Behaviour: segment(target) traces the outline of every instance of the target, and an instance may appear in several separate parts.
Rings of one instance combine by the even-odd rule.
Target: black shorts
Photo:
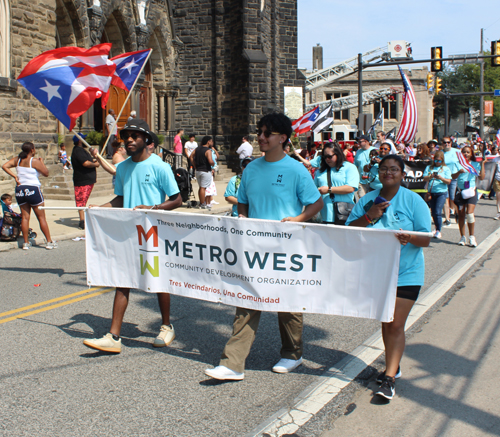
[[[475,193],[473,197],[464,200],[461,194],[461,191],[457,190],[454,201],[456,205],[460,208],[462,206],[471,204],[472,205],[476,205],[478,201],[478,194],[477,189],[475,189]]]
[[[31,206],[37,206],[45,202],[40,188],[37,186],[21,185],[16,187],[15,192],[16,199],[19,206],[27,203]]]
[[[398,286],[397,289],[397,297],[414,301],[416,301],[419,295],[420,290],[422,286]]]

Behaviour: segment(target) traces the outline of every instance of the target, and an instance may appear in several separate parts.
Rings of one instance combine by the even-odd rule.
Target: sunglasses
[[[263,131],[260,129],[259,128],[256,132],[257,136],[260,136],[262,134],[267,138],[268,138],[272,135],[281,135],[281,133],[277,132]]]
[[[326,160],[331,159],[336,155],[334,154],[323,154],[323,155],[325,159]]]
[[[380,150],[383,151],[390,151],[390,148],[385,147],[381,147]]]
[[[435,163],[441,163],[444,161],[440,160],[434,160]]]
[[[120,135],[123,140],[125,140],[129,138],[129,137],[133,139],[134,141],[138,138],[142,136],[141,135],[139,132],[132,132],[123,131]]]
[[[451,144],[451,141],[444,141],[441,143],[446,144]]]

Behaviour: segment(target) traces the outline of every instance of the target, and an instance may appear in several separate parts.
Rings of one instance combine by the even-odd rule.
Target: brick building
[[[254,132],[256,121],[266,112],[283,109],[283,86],[303,86],[303,80],[297,69],[297,3],[290,0],[248,0],[244,2],[233,0],[142,0],[131,1],[107,0],[0,0],[0,164],[15,155],[24,141],[34,141],[43,156],[56,156],[58,135],[67,133],[50,113],[15,80],[28,62],[44,51],[65,46],[89,47],[104,42],[112,42],[111,56],[152,47],[153,53],[119,122],[123,127],[130,110],[137,110],[139,118],[144,118],[157,133],[166,134],[178,128],[201,135],[213,135],[220,146],[231,147],[238,146],[242,135]],[[97,104],[80,118],[77,127],[81,132],[102,131],[106,112]],[[118,112],[126,97],[121,89],[112,88],[108,106]]]
[[[427,67],[412,67],[411,69],[403,68],[414,89],[417,101],[418,113],[418,124],[416,138],[416,142],[426,142],[432,138],[434,113],[433,106],[433,94],[428,92],[426,87]],[[317,88],[306,94],[306,104],[323,101],[335,98],[358,94],[358,74],[354,74],[335,81],[325,86]],[[363,92],[372,91],[393,87],[402,91],[403,86],[399,70],[395,67],[379,67],[363,69]],[[390,99],[379,100],[363,106],[363,113],[372,114],[374,120],[380,110],[384,108],[384,131],[388,131],[395,127],[399,127],[403,110],[402,94],[395,93]],[[334,113],[334,125],[355,125],[358,117],[358,107]],[[380,126],[375,129],[380,131]]]

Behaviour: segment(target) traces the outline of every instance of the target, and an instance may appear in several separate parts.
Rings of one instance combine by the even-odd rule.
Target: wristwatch
[[[332,191],[331,192],[332,188],[333,187],[329,187],[328,192],[330,195]]]

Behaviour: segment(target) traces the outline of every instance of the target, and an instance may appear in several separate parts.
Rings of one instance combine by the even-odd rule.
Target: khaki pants
[[[231,337],[225,347],[221,357],[220,365],[227,367],[234,371],[242,373],[245,367],[245,362],[254,341],[260,318],[261,312],[259,311],[241,308],[236,308],[236,313],[233,325],[233,332]],[[303,329],[303,313],[287,313],[281,312],[277,315],[282,343],[282,347],[280,353],[282,358],[297,360],[302,357],[303,351],[302,333]]]

